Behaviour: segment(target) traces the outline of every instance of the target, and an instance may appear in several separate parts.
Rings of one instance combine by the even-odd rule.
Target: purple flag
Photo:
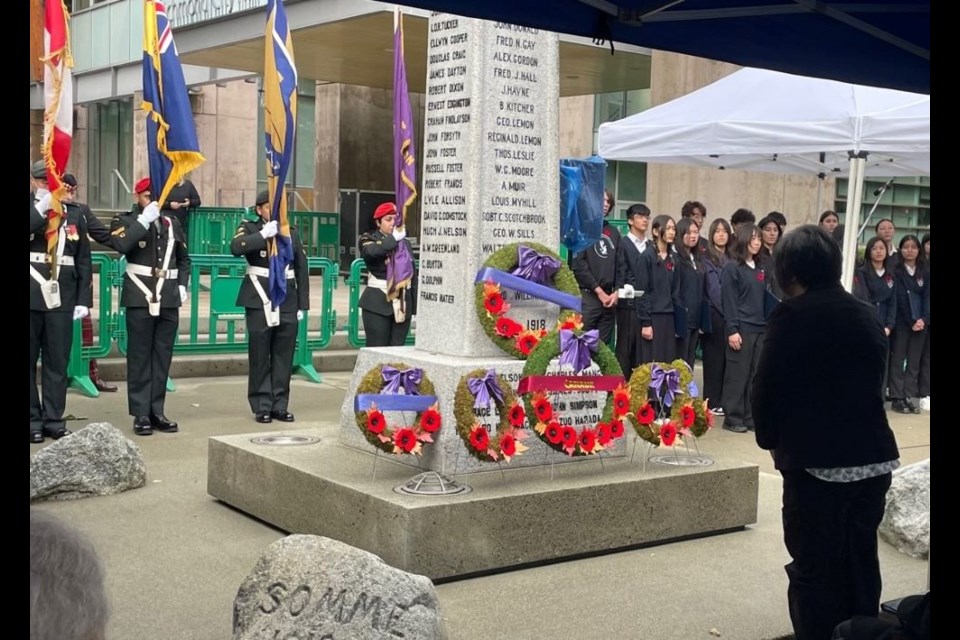
[[[417,197],[413,117],[408,92],[403,49],[402,15],[397,8],[395,15],[394,52],[394,166],[396,203],[398,212],[396,226],[402,226],[406,218],[408,208]],[[400,296],[400,290],[410,286],[414,272],[412,255],[408,243],[401,241],[392,257],[387,263],[388,299],[394,299]]]

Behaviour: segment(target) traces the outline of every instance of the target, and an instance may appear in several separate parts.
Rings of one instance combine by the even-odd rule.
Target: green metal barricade
[[[69,386],[90,397],[98,397],[100,393],[96,388],[89,376],[89,363],[91,359],[107,357],[112,347],[112,337],[117,324],[117,315],[113,307],[115,286],[118,280],[117,261],[105,252],[93,252],[91,258],[94,272],[99,274],[98,283],[99,302],[96,308],[90,310],[97,313],[97,330],[92,346],[82,346],[82,320],[74,320],[73,339],[67,373]]]
[[[336,262],[339,256],[340,220],[339,213],[304,211],[290,211],[289,216],[290,224],[297,227],[298,234],[308,257],[323,257],[328,259],[332,262]]]
[[[345,326],[348,336],[349,343],[355,348],[360,348],[366,346],[366,338],[359,335],[362,322],[359,307],[359,299],[362,287],[365,283],[367,272],[365,262],[361,259],[355,259],[351,264],[350,272],[346,279],[346,283],[349,287],[349,308],[347,322]],[[411,329],[406,338],[405,345],[413,345],[415,341],[415,332]]]
[[[191,211],[188,217],[188,250],[191,255],[230,255],[229,247],[230,242],[240,223],[252,215],[249,209],[240,208],[200,207]]]

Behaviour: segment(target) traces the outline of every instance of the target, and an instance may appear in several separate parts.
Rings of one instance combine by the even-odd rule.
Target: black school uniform
[[[653,331],[653,340],[641,340],[642,362],[672,362],[677,356],[677,338],[674,317],[674,302],[678,280],[675,276],[677,268],[678,255],[671,249],[663,259],[657,251],[656,244],[652,243],[642,256],[649,266],[650,280],[649,302]]]
[[[677,357],[683,359],[693,368],[695,361],[696,348],[701,329],[701,325],[705,285],[705,272],[702,262],[690,258],[684,259],[678,255],[677,267],[674,277],[677,283],[675,300],[675,304],[685,309],[686,322],[685,333],[678,338]]]
[[[930,279],[928,270],[925,265],[918,264],[913,275],[907,271],[905,265],[899,262],[894,269],[896,300],[896,318],[895,327],[891,337],[891,353],[888,378],[891,399],[900,400],[929,395],[929,388],[920,390],[920,363],[930,319],[929,308]],[[923,319],[926,328],[920,331],[913,331],[912,327],[918,319]]]
[[[725,425],[753,427],[751,400],[752,381],[758,366],[766,323],[764,311],[764,304],[767,288],[765,271],[759,260],[754,267],[731,260],[721,271],[721,293],[727,338],[739,332],[742,340],[740,351],[734,351],[728,344],[726,348],[726,361],[721,404],[725,412]]]
[[[855,297],[869,304],[875,309],[877,316],[884,328],[888,329],[891,337],[895,328],[896,312],[896,278],[890,269],[884,268],[879,275],[871,264],[863,264],[854,273],[852,292]],[[888,371],[890,352],[890,337],[884,335],[884,342],[886,346],[883,387],[884,391],[888,385]]]

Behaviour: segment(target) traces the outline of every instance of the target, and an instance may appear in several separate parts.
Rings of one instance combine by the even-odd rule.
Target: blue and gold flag
[[[162,204],[172,188],[188,173],[206,160],[200,152],[187,89],[164,4],[154,0],[146,0],[144,7],[143,66],[143,102],[141,108],[147,112],[147,142],[149,170],[154,199]]]
[[[286,297],[285,269],[293,260],[293,251],[287,214],[286,179],[293,155],[296,120],[297,94],[297,75],[293,53],[292,41],[285,11],[281,0],[268,0],[265,39],[265,56],[263,82],[264,94],[264,115],[266,170],[271,207],[271,219],[277,221],[279,232],[274,241],[267,244],[270,263],[269,293],[274,307],[279,307]]]

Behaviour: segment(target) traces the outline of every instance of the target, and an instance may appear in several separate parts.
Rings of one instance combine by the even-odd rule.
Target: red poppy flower
[[[579,330],[583,328],[582,316],[579,314],[574,314],[567,317],[567,319],[562,322],[558,321],[558,330]]]
[[[597,435],[595,431],[591,429],[585,429],[580,433],[578,441],[581,450],[585,453],[592,453],[597,443]]]
[[[441,426],[441,417],[438,411],[433,409],[429,409],[421,415],[420,426],[429,433],[435,433]]]
[[[570,426],[564,426],[562,429],[562,441],[564,448],[572,448],[577,444],[578,440],[577,430]]]
[[[606,446],[613,438],[610,424],[601,422],[597,426],[596,434],[598,442],[603,446]]]
[[[765,273],[763,270],[759,270],[757,274],[757,280],[761,282],[765,281]]]
[[[666,270],[668,271],[672,271],[674,267],[673,262],[669,260],[667,260],[664,265]]]
[[[680,413],[681,415],[681,420],[683,427],[689,427],[693,425],[695,421],[696,417],[696,413],[692,406],[683,406]]]
[[[629,412],[630,396],[627,391],[619,391],[614,393],[613,408],[614,416],[618,418]]]
[[[552,405],[549,400],[544,398],[533,401],[533,404],[536,416],[539,422],[549,422],[553,416],[553,410]]]
[[[470,445],[475,449],[482,452],[487,450],[489,446],[489,436],[486,430],[483,426],[478,425],[473,428],[470,433]]]
[[[379,411],[369,411],[367,417],[367,426],[368,430],[375,434],[379,434],[383,432],[386,426],[386,421],[384,415]]]
[[[646,403],[638,409],[636,416],[639,423],[643,425],[648,425],[652,423],[655,418],[655,414],[650,404]]]
[[[550,444],[557,445],[563,440],[563,429],[559,423],[554,420],[547,425],[545,432],[545,436]]]
[[[518,335],[523,330],[523,326],[519,323],[511,319],[504,316],[497,317],[495,324],[495,331],[497,335],[507,338],[512,338]]]
[[[488,313],[495,315],[500,315],[504,310],[504,301],[501,293],[497,292],[491,292],[485,296],[484,302],[484,306]]]
[[[517,348],[522,354],[527,355],[535,348],[539,341],[539,339],[535,333],[525,333],[517,340]]]
[[[661,441],[664,446],[669,446],[673,445],[677,435],[676,427],[669,421],[661,426],[660,431],[660,437]]]
[[[500,452],[506,457],[511,457],[515,455],[516,451],[516,443],[514,437],[509,434],[504,434],[500,440]]]
[[[616,439],[622,437],[624,434],[624,426],[621,420],[613,420],[610,423],[611,438]]]
[[[522,428],[526,420],[525,411],[523,407],[520,403],[516,403],[509,409],[509,423],[516,428]]]
[[[411,452],[417,446],[417,440],[416,433],[411,428],[400,428],[395,433],[393,437],[394,444],[403,451],[407,453]]]

